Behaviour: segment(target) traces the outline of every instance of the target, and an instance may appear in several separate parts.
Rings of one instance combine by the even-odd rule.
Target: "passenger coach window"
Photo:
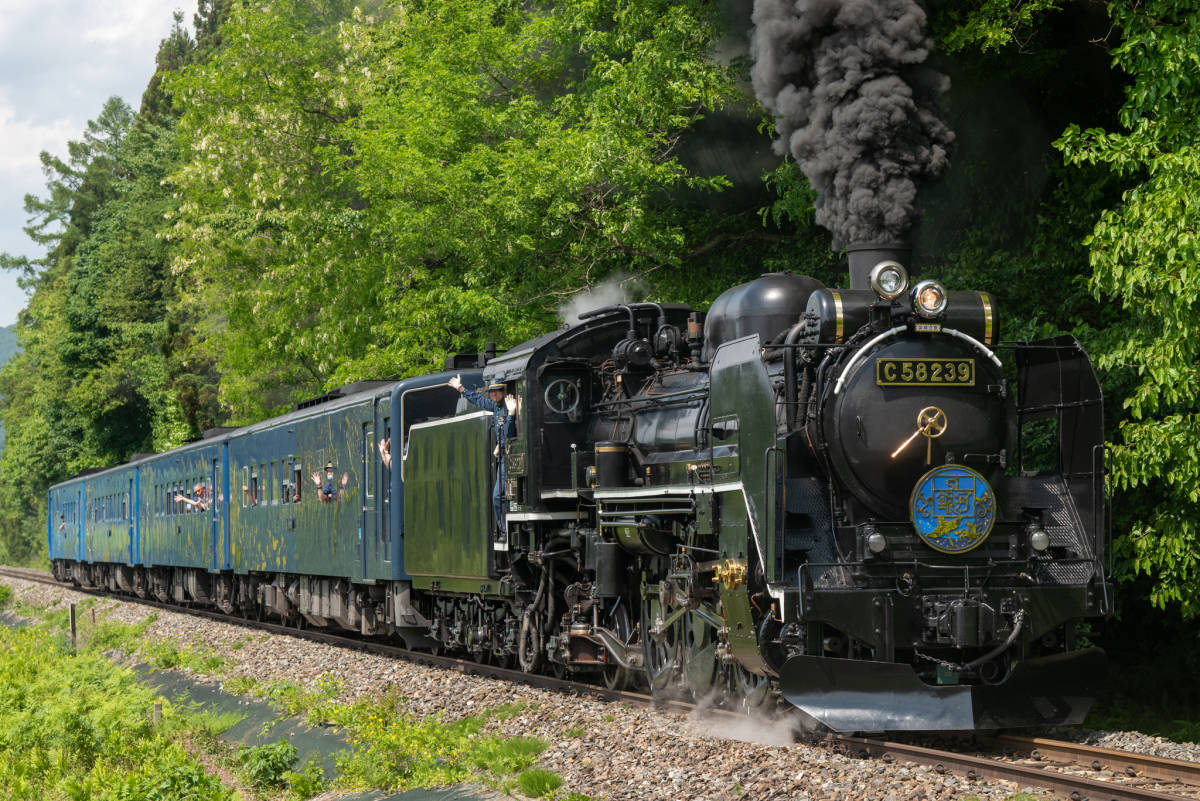
[[[293,467],[293,501],[300,504],[302,497],[303,475],[301,462],[296,461]]]
[[[365,497],[369,499],[374,497],[375,491],[376,462],[380,458],[375,444],[373,426],[366,424],[363,428],[362,446],[363,450],[363,463],[366,469],[366,473],[364,481],[365,487]]]

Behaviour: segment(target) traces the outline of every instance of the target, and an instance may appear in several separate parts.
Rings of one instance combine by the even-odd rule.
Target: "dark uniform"
[[[514,416],[510,415],[504,402],[497,404],[488,397],[473,390],[467,390],[463,393],[468,401],[482,410],[493,412],[493,431],[498,449],[498,456],[496,462],[496,477],[492,495],[495,520],[501,532],[506,532],[505,517],[505,507],[503,495],[506,477],[505,462],[505,444],[507,439],[516,437],[516,421]],[[488,390],[506,390],[505,385],[501,383],[490,384]]]

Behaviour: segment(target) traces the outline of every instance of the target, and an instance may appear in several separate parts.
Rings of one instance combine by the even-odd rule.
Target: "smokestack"
[[[860,243],[851,245],[846,248],[848,256],[851,289],[870,289],[868,278],[871,271],[878,263],[889,260],[897,262],[910,272],[911,246],[903,241],[892,243]]]
[[[948,87],[948,79],[924,65],[932,45],[924,30],[926,16],[917,0],[755,0],[751,49],[755,95],[775,117],[777,153],[791,153],[816,192],[816,220],[840,242],[893,242],[907,236],[916,220],[916,197],[919,186],[941,176],[948,164],[947,150],[954,136],[937,116],[937,95]]]

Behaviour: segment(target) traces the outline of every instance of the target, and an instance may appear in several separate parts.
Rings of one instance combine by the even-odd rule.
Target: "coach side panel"
[[[221,525],[214,526],[214,502],[218,506],[223,499],[220,478],[220,444],[168,454],[139,464],[138,509],[141,532],[141,563],[146,566],[212,567],[214,563],[214,546],[221,536]]]
[[[51,488],[49,492],[47,529],[48,541],[48,555],[51,560],[79,560],[82,555],[84,524],[84,482],[72,482]]]
[[[136,469],[130,467],[96,475],[85,480],[87,503],[85,514],[85,539],[83,551],[84,561],[135,564],[138,557],[134,508]]]

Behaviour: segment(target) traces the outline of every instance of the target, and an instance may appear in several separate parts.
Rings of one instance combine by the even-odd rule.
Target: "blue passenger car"
[[[375,632],[407,613],[403,542],[404,475],[401,466],[411,425],[453,416],[467,407],[459,393],[447,385],[451,372],[388,382],[361,382],[299,404],[287,414],[241,428],[212,430],[203,439],[161,454],[142,455],[118,467],[87,471],[50,489],[47,533],[50,557],[57,577],[170,601],[212,604],[230,612],[273,612],[286,618],[303,616],[313,623]],[[388,441],[396,470],[385,464],[380,445]],[[461,373],[470,386],[482,380],[478,369]]]

